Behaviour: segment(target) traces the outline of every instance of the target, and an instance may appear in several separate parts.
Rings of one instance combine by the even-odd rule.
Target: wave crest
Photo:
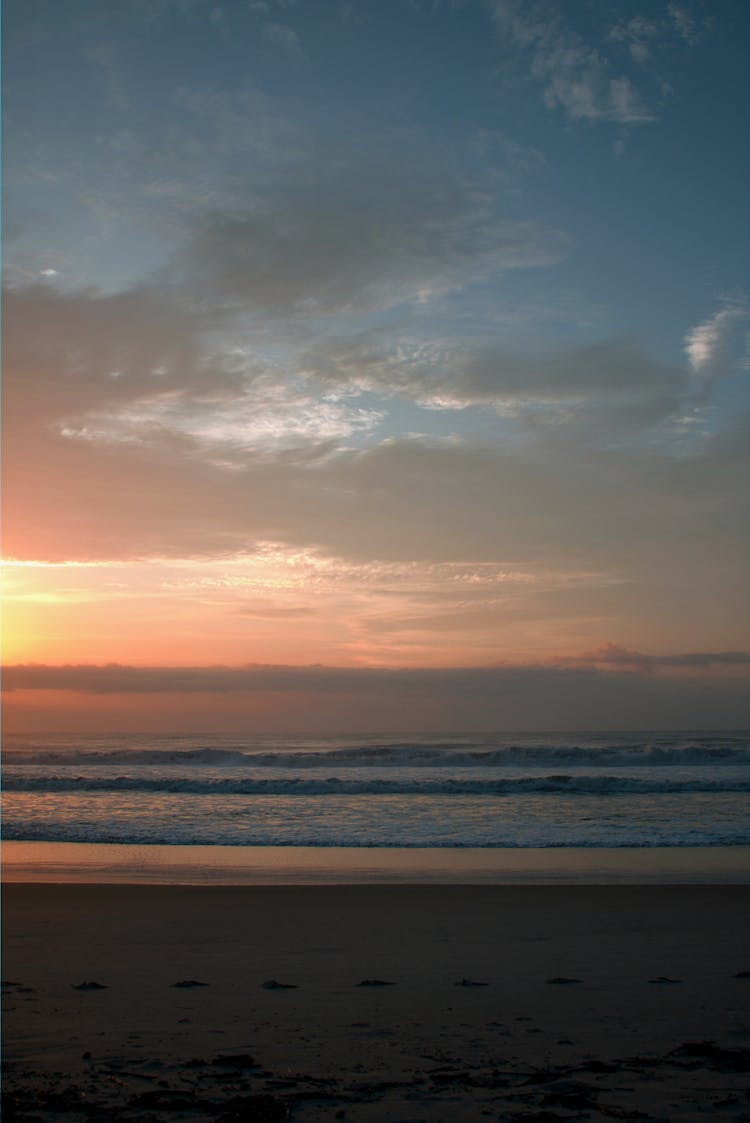
[[[186,749],[144,748],[59,748],[7,749],[4,755],[5,765],[106,766],[181,766],[185,767],[318,769],[340,765],[359,768],[378,767],[409,768],[534,767],[584,766],[589,768],[699,766],[733,766],[750,764],[750,743],[747,739],[717,739],[707,741],[687,740],[683,743],[637,742],[594,746],[576,743],[548,745],[453,743],[406,742],[357,745],[328,749],[295,749],[289,747],[259,750],[244,746],[227,748],[206,746]]]
[[[514,796],[526,794],[576,794],[615,795],[628,793],[651,794],[712,792],[750,792],[750,778],[702,776],[697,778],[642,777],[602,774],[590,775],[551,774],[545,776],[480,779],[451,778],[355,779],[332,776],[320,779],[292,777],[285,779],[200,778],[180,776],[51,776],[27,775],[5,776],[3,787],[7,792],[111,792],[176,793],[200,795],[303,795],[307,796],[346,795]]]

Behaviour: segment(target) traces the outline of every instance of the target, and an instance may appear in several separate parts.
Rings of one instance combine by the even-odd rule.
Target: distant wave
[[[3,786],[7,792],[76,792],[108,792],[179,793],[201,795],[281,795],[306,796],[347,795],[514,796],[526,794],[582,794],[593,795],[690,793],[703,792],[750,792],[750,778],[708,775],[695,778],[672,778],[667,775],[640,777],[603,774],[551,774],[543,776],[481,779],[448,778],[360,779],[329,777],[322,779],[301,778],[275,779],[210,778],[177,776],[122,775],[118,776],[5,775]]]
[[[704,743],[692,740],[682,744],[637,743],[595,747],[580,744],[532,745],[512,744],[495,747],[415,743],[397,743],[358,745],[328,750],[296,750],[289,748],[260,751],[244,748],[199,747],[194,749],[137,748],[91,749],[7,749],[4,755],[5,764],[76,766],[157,766],[316,769],[340,765],[359,768],[376,767],[442,768],[504,766],[552,767],[583,766],[590,768],[669,766],[729,766],[750,764],[750,743],[746,741],[729,740]]]
[[[419,837],[403,832],[389,832],[386,837],[374,832],[339,830],[333,837],[328,831],[311,828],[291,834],[270,830],[249,831],[241,835],[205,824],[204,828],[155,825],[138,828],[131,824],[115,825],[78,823],[67,821],[49,821],[43,824],[9,823],[4,827],[5,841],[89,843],[172,846],[207,845],[249,846],[380,848],[495,849],[560,848],[620,848],[750,846],[750,832],[718,828],[706,829],[698,833],[693,829],[681,831],[676,826],[655,837],[646,835],[642,830],[629,831],[624,835],[606,829],[579,833],[566,829],[563,836],[558,832],[536,828],[528,831],[524,837],[501,832],[473,832],[471,837],[448,838],[436,831],[424,831]]]

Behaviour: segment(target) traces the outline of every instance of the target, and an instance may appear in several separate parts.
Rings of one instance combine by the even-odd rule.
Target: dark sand
[[[190,887],[13,884],[4,887],[4,1123],[20,1120],[104,1121],[219,1120],[225,1123],[278,1120],[430,1121],[611,1119],[749,1120],[747,998],[750,995],[749,890],[741,886],[374,886]],[[262,986],[272,979],[296,989]]]

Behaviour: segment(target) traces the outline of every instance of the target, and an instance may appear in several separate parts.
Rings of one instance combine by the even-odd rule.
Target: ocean
[[[734,847],[750,845],[747,795],[750,790],[750,733],[659,733],[357,736],[324,738],[235,736],[8,736],[3,755],[3,838],[9,842],[28,842],[220,847],[408,848],[629,848]]]

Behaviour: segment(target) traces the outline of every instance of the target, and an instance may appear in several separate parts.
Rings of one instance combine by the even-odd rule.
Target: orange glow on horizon
[[[4,662],[85,663],[115,662],[142,665],[172,665],[269,663],[350,666],[402,666],[485,665],[498,660],[535,658],[592,645],[591,630],[579,634],[567,625],[564,643],[559,620],[536,617],[522,624],[511,616],[500,628],[497,620],[541,590],[581,581],[578,576],[478,564],[355,563],[270,544],[252,555],[215,559],[159,559],[116,562],[8,560],[4,565]]]

